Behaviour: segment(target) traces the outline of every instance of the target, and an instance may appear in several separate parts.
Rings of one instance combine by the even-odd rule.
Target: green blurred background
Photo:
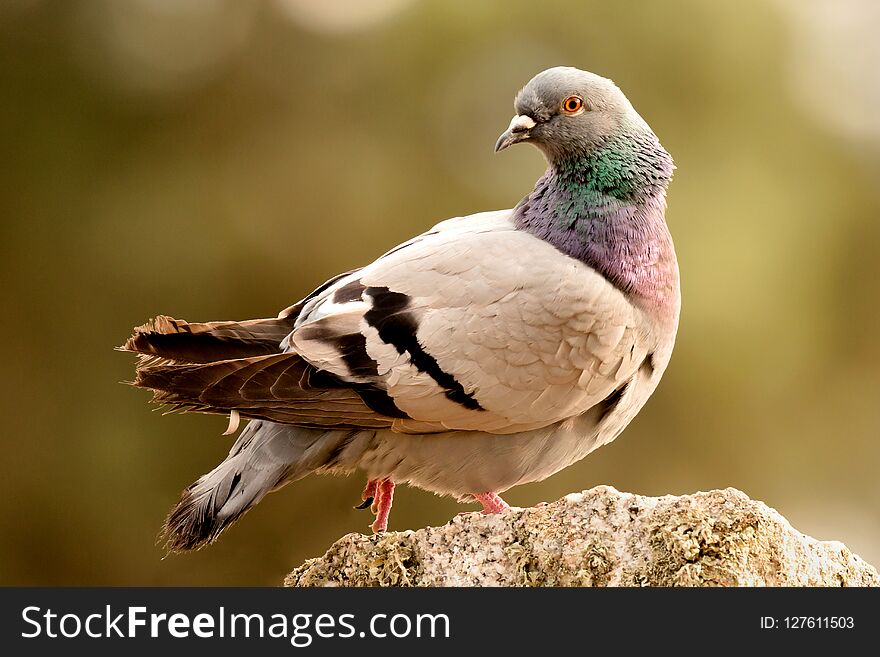
[[[0,583],[26,585],[278,584],[285,573],[348,531],[366,531],[370,514],[354,510],[363,480],[311,477],[267,498],[214,546],[196,554],[165,558],[153,539],[181,489],[217,463],[229,448],[225,418],[196,415],[162,417],[147,406],[148,393],[118,384],[132,377],[133,357],[114,352],[133,326],[160,312],[195,321],[272,316],[333,274],[369,262],[383,251],[449,216],[513,206],[544,169],[540,153],[527,147],[492,155],[494,140],[510,121],[513,95],[534,73],[554,64],[576,65],[616,79],[677,160],[668,216],[681,262],[684,304],[677,349],[660,390],[621,439],[543,483],[516,488],[506,496],[515,505],[530,505],[602,483],[650,496],[734,486],[780,510],[801,532],[843,541],[869,561],[880,562],[878,459],[880,455],[880,256],[880,46],[876,36],[880,5],[870,0],[607,2],[228,0],[4,0],[0,5],[0,175],[3,436],[0,519]],[[391,529],[441,524],[466,507],[413,489],[398,491]]]

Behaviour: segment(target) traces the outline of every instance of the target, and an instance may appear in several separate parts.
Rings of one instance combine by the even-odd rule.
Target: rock
[[[287,576],[285,586],[880,586],[879,572],[839,542],[820,542],[795,530],[778,512],[732,488],[683,496],[647,497],[620,492],[609,486],[600,486],[542,506],[487,516],[476,513],[460,514],[444,526],[370,536],[353,533],[340,538],[322,557],[309,560]]]

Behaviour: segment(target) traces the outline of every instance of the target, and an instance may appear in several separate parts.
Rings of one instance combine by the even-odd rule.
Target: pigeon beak
[[[526,115],[516,115],[512,119],[508,128],[505,132],[500,135],[495,145],[494,152],[499,152],[514,144],[528,139],[530,135],[529,131],[536,125],[535,121],[530,117]]]

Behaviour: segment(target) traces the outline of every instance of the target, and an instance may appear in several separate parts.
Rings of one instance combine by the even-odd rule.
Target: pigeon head
[[[592,73],[571,67],[554,67],[540,73],[530,80],[517,95],[514,104],[516,112],[508,128],[496,142],[495,151],[499,152],[516,143],[529,142],[539,148],[551,164],[586,154],[615,137],[647,126],[624,95],[612,81]]]

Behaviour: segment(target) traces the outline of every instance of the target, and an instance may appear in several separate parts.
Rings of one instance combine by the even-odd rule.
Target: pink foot
[[[502,512],[510,508],[508,504],[495,492],[487,492],[485,493],[474,493],[472,495],[476,501],[482,504],[483,508],[481,512],[483,514],[493,514]]]
[[[362,503],[354,507],[356,509],[365,509],[370,507],[373,513],[375,514],[374,502],[377,496],[378,480],[368,480],[368,481],[362,493]]]
[[[376,518],[370,527],[374,533],[379,533],[387,531],[388,520],[393,500],[393,493],[395,485],[390,478],[378,481],[376,488],[376,500],[374,504],[375,508]]]

